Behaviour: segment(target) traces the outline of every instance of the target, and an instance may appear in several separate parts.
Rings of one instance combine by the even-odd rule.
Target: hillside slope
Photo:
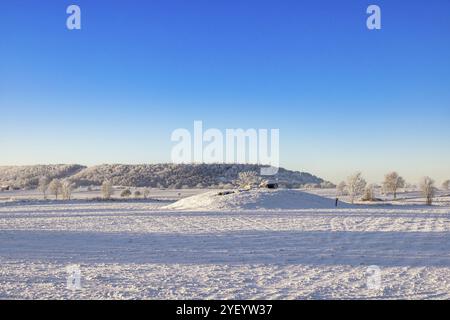
[[[237,178],[239,173],[245,171],[259,171],[262,166],[245,164],[156,164],[134,165],[112,164],[114,165],[101,165],[90,167],[75,165],[24,166],[12,167],[0,167],[0,184],[23,188],[31,188],[36,187],[40,176],[46,175],[51,178],[67,178],[79,186],[101,185],[103,181],[108,180],[115,185],[139,187],[184,188],[204,188],[208,187],[227,188]],[[276,180],[282,186],[290,188],[299,187],[310,184],[314,185],[327,184],[324,180],[308,173],[288,170],[280,168],[278,174],[270,178]]]
[[[233,182],[238,176],[239,172],[248,171],[254,171],[259,172],[260,166],[256,165],[230,164],[155,164],[153,165],[103,165],[91,167],[81,171],[72,177],[73,181],[80,185],[99,185],[105,180],[110,180],[114,185],[137,186],[186,188],[225,187]],[[320,184],[325,182],[324,180],[312,175],[308,173],[292,171],[280,168],[278,174],[272,178],[276,179],[282,185],[288,187],[298,187],[307,184]]]
[[[0,166],[0,185],[5,186],[11,186],[17,188],[36,188],[40,177],[45,176],[50,179],[57,178],[63,179],[72,176],[87,167],[79,165],[56,164],[58,165],[42,165],[20,166]]]

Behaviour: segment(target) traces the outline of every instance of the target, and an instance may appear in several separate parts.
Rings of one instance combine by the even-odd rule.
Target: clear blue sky
[[[194,120],[203,120],[205,128],[280,128],[281,165],[290,169],[303,170],[337,182],[356,170],[361,170],[370,181],[379,182],[386,171],[396,170],[413,183],[423,175],[429,175],[440,181],[450,178],[450,0],[379,1],[317,0],[301,1],[195,0],[103,1],[61,0],[21,1],[0,1],[0,108],[1,114],[0,165],[48,163],[78,163],[90,165],[104,163],[150,163],[170,161],[171,131],[181,127],[192,129]],[[375,3],[382,8],[382,31],[369,31],[366,27],[366,7]],[[71,4],[80,5],[82,12],[82,30],[70,31],[66,28],[66,7]]]

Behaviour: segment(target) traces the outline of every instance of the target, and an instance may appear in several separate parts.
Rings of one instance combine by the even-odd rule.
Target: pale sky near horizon
[[[370,182],[380,182],[388,171],[398,171],[408,182],[415,183],[424,175],[429,175],[439,183],[450,178],[450,2],[445,0],[388,1],[276,0],[216,1],[197,0],[111,1],[22,1],[1,1],[0,8],[0,107],[2,133],[0,137],[0,165],[75,163],[90,165],[106,163],[157,163],[170,161],[172,131],[178,128],[193,130],[193,120],[202,120],[205,128],[280,129],[280,166],[293,170],[305,171],[336,183],[355,171],[361,171]],[[79,4],[82,14],[82,30],[67,30],[66,25],[66,7],[73,3]],[[369,31],[366,26],[366,8],[371,4],[380,5],[382,13],[382,30]]]

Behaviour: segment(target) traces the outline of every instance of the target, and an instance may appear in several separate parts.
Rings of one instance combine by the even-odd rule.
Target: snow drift
[[[205,210],[209,211],[218,210],[260,210],[299,209],[318,209],[335,208],[335,200],[296,190],[274,190],[258,189],[260,190],[219,192],[212,191],[182,199],[164,207],[165,209],[176,210]],[[349,208],[354,206],[346,203],[339,202],[338,208]]]

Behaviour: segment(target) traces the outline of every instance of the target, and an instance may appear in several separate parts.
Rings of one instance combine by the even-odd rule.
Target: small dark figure
[[[335,200],[335,207],[339,206],[338,205],[338,203],[339,199],[337,197]]]

